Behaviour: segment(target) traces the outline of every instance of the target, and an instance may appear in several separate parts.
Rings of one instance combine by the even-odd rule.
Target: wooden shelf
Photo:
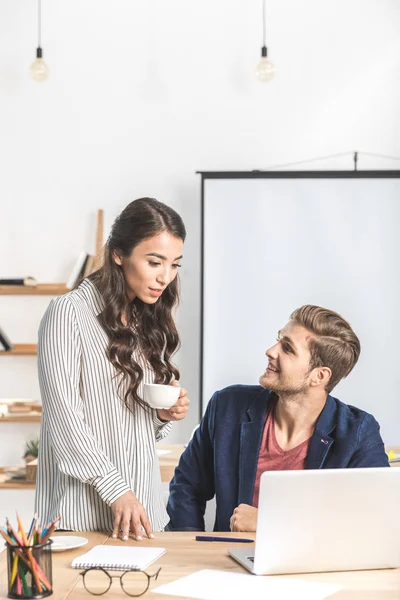
[[[7,351],[5,350],[0,350],[0,356],[24,356],[28,355],[31,356],[37,354],[37,344],[15,344],[12,349]]]
[[[35,482],[27,482],[26,479],[14,479],[11,477],[4,478],[4,474],[10,469],[6,467],[0,467],[0,489],[35,489]]]
[[[0,286],[0,295],[63,295],[69,291],[64,283],[58,283],[52,284],[39,284],[36,286]]]
[[[157,444],[156,448],[164,451],[166,450],[170,453],[160,456],[159,459],[161,478],[162,482],[169,482],[174,474],[174,470],[184,449],[183,445],[177,445]],[[0,481],[0,489],[31,489],[35,488],[35,484],[26,482],[26,480],[14,480],[10,478],[5,481]],[[7,467],[0,467],[0,475],[4,473],[7,469]]]
[[[0,423],[5,422],[3,423],[17,422],[21,423],[22,422],[32,423],[33,422],[40,422],[41,420],[41,414],[37,414],[31,415],[27,415],[9,414],[5,416],[0,416]]]

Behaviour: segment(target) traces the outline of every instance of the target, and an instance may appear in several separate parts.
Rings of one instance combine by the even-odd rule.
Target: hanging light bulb
[[[49,69],[47,65],[43,59],[43,52],[41,46],[41,0],[38,0],[38,46],[36,50],[36,60],[31,64],[30,69],[30,74],[33,80],[40,82],[47,80],[49,73]]]
[[[257,66],[256,71],[256,76],[260,82],[267,82],[273,79],[275,72],[275,68],[271,61],[267,58],[266,35],[266,21],[265,0],[263,0],[263,45],[261,49],[261,58]]]
[[[258,64],[256,69],[256,73],[257,77],[260,82],[267,82],[271,80],[274,76],[275,72],[275,68],[271,61],[267,57],[267,47],[263,46],[261,50],[261,58]]]
[[[42,57],[42,51],[41,47],[38,47],[36,53],[37,59],[30,65],[30,72],[32,79],[38,82],[42,82],[48,79],[49,73],[49,69],[47,65],[44,61]]]

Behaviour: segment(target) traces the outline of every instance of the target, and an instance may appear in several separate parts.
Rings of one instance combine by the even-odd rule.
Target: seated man
[[[268,362],[266,370],[260,378],[260,386],[235,385],[216,392],[211,399],[200,425],[182,456],[171,483],[167,510],[171,519],[169,526],[171,530],[204,530],[204,514],[207,501],[216,496],[216,510],[215,531],[255,531],[256,525],[260,476],[262,472],[269,470],[317,469],[389,466],[378,424],[372,415],[343,403],[329,394],[339,381],[350,373],[357,361],[360,353],[360,343],[350,325],[337,313],[317,306],[306,305],[293,312],[287,325],[279,332],[276,344],[266,351]]]

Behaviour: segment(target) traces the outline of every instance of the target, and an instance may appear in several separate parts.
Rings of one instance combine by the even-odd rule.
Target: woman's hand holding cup
[[[159,419],[166,421],[179,421],[185,418],[189,408],[190,401],[188,397],[188,393],[186,389],[181,387],[178,399],[176,403],[168,409],[158,409],[157,412]],[[171,384],[173,386],[180,387],[179,382],[174,380]]]
[[[144,399],[149,406],[157,410],[158,417],[163,421],[179,421],[186,417],[190,403],[187,390],[180,387],[179,381],[173,381],[171,385],[157,384],[144,384]]]

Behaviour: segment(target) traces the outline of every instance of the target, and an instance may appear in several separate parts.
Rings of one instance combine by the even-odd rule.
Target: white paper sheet
[[[172,453],[172,451],[170,450],[160,449],[156,449],[156,452],[158,456],[163,456]]]
[[[275,576],[258,576],[250,574],[234,573],[224,571],[208,570],[202,570],[168,584],[163,585],[153,589],[154,593],[179,596],[204,600],[237,600],[243,600],[243,598],[262,599],[270,598],[274,600],[321,600],[333,594],[342,588],[338,585],[304,581]]]

